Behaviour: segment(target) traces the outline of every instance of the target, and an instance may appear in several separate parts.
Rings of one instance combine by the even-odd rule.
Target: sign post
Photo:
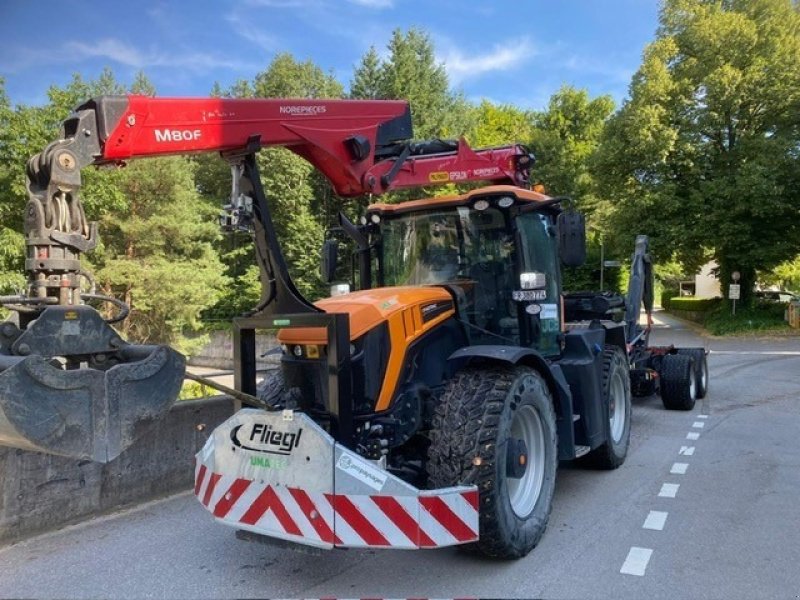
[[[731,275],[731,277],[734,283],[729,285],[729,291],[728,296],[732,301],[732,315],[735,316],[736,312],[736,300],[740,299],[740,284],[737,283],[740,279],[740,274],[738,271],[734,271]]]

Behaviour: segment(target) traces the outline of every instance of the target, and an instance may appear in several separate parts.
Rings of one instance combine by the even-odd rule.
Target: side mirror
[[[324,241],[321,251],[321,277],[324,283],[330,283],[334,281],[337,266],[338,250],[338,241],[331,239]]]
[[[565,265],[575,267],[583,265],[586,260],[586,247],[585,218],[582,213],[569,211],[559,214],[557,223],[559,246],[559,253],[562,261]]]

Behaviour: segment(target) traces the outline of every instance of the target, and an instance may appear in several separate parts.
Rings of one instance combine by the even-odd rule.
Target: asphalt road
[[[539,547],[524,559],[510,563],[471,558],[454,549],[430,551],[337,551],[307,554],[236,540],[233,530],[215,523],[190,494],[180,495],[0,549],[0,597],[76,598],[417,597],[712,598],[800,598],[800,338],[704,340],[678,322],[662,321],[652,341],[710,347],[710,394],[690,413],[664,411],[658,398],[635,400],[631,447],[627,462],[613,473],[561,467],[549,527]]]

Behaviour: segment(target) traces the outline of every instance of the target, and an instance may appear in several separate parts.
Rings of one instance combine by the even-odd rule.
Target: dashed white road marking
[[[691,456],[693,455],[695,451],[695,447],[693,446],[681,446],[679,453],[680,455]]]
[[[667,512],[657,511],[650,511],[642,527],[645,529],[655,530],[659,531],[663,530],[668,514]]]
[[[698,440],[700,436],[701,435],[697,432],[691,432],[687,433],[686,439],[691,440]]]
[[[640,576],[644,576],[648,564],[653,552],[652,549],[637,547],[631,547],[619,573]]]
[[[705,424],[704,422],[700,421],[694,421],[692,427],[695,428],[700,428],[700,429],[704,428]]]
[[[679,463],[677,462],[672,465],[670,472],[672,474],[685,474],[688,468],[688,463]]]
[[[708,415],[704,414],[700,414],[702,415],[698,415],[697,418],[703,419],[707,419],[708,417]]]
[[[679,488],[681,484],[665,483],[664,482],[658,495],[660,497],[671,498],[675,498]]]

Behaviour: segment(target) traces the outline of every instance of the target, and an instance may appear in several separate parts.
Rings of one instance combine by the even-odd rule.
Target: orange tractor
[[[115,299],[86,291],[79,255],[96,245],[96,227],[87,221],[79,197],[81,168],[150,156],[216,151],[230,164],[234,185],[220,222],[227,228],[252,231],[263,287],[261,302],[249,315],[234,319],[235,396],[248,405],[216,429],[197,456],[194,493],[218,521],[247,533],[320,547],[429,548],[469,543],[487,556],[522,557],[536,545],[548,522],[559,460],[580,459],[611,470],[624,462],[629,445],[631,402],[629,343],[639,324],[599,318],[569,324],[561,284],[561,264],[580,264],[585,256],[583,217],[562,209],[563,200],[528,189],[532,155],[520,145],[474,150],[464,142],[413,142],[409,105],[394,101],[127,98],[100,97],[79,107],[64,123],[62,137],[32,159],[27,168],[29,197],[25,220],[28,293],[0,298],[19,318],[0,325],[0,444],[102,462],[113,460],[169,409],[184,379],[184,357],[168,347],[134,345],[122,339],[108,323],[124,318],[127,307]],[[258,149],[282,145],[313,163],[341,196],[373,194],[415,186],[483,180],[493,185],[457,195],[393,204],[371,204],[358,225],[341,216],[337,233],[350,241],[354,250],[350,285],[334,284],[336,295],[311,304],[293,286],[274,229],[255,160]],[[278,330],[282,366],[256,385],[255,331]],[[323,247],[323,278],[335,284],[338,244],[332,238]],[[106,322],[86,301],[109,301],[121,309],[116,318]]]

